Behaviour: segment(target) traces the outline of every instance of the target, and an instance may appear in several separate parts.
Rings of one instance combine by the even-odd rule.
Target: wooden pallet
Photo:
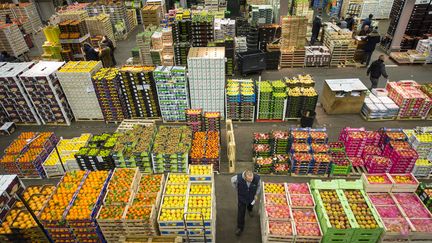
[[[400,116],[396,117],[396,120],[408,121],[413,120],[411,121],[425,120],[425,117],[419,117],[421,116],[417,117],[398,117]]]
[[[289,176],[294,177],[310,177],[315,178],[313,177],[320,178],[327,178],[330,176],[327,174],[322,175],[308,174],[299,174],[289,173]]]
[[[143,119],[124,119],[118,127],[116,131],[117,132],[124,132],[130,130],[132,130],[135,125],[145,126],[149,126],[156,125],[156,121],[155,120]]]
[[[119,240],[119,242],[124,243],[157,243],[155,242],[162,243],[182,243],[183,241],[182,237],[180,236],[149,236],[143,235],[135,234],[133,235],[121,236]]]
[[[104,119],[102,118],[77,118],[74,120],[78,122],[83,121],[104,121]]]
[[[228,119],[226,121],[226,134],[228,163],[229,171],[231,173],[235,173],[236,157],[236,146],[235,137],[234,133],[232,120]]]
[[[391,118],[369,118],[364,115],[362,111],[360,114],[362,118],[366,121],[370,122],[374,122],[389,121],[395,120],[395,117]]]

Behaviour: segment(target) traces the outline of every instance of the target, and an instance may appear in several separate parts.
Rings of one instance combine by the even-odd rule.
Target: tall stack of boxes
[[[43,30],[46,40],[42,46],[43,50],[42,59],[45,60],[59,61],[62,60],[61,52],[62,48],[61,46],[59,36],[60,38],[60,30],[58,26],[48,26],[43,29]]]
[[[271,24],[273,20],[273,9],[271,5],[253,5],[251,6],[252,10],[250,13],[250,21],[252,25],[261,24]]]
[[[100,15],[93,17],[89,17],[85,19],[85,21],[88,31],[92,38],[93,39],[94,38],[101,41],[101,37],[105,35],[112,41],[114,46],[116,46],[116,43],[113,30],[112,25],[109,18],[109,15],[105,14],[100,14]],[[94,41],[93,44],[95,44]]]
[[[89,36],[87,28],[85,21],[77,20],[67,20],[59,23],[60,33],[60,41],[62,48],[61,53],[63,60],[67,61],[76,60],[84,60],[84,55],[82,51],[83,44],[88,40]]]
[[[206,111],[213,111],[220,112],[224,118],[225,111],[224,106],[225,96],[224,92],[225,82],[225,51],[223,47],[204,47],[196,48],[194,47],[190,49],[188,56],[188,69],[191,104],[191,108],[201,108]]]
[[[159,26],[160,22],[161,22],[162,18],[161,6],[149,5],[147,5],[142,8],[142,18],[144,26],[145,27],[152,25]]]
[[[0,22],[0,50],[3,50],[9,53],[9,55],[17,57],[23,54],[28,51],[29,51],[29,47],[28,47],[24,38],[21,32],[16,24],[5,24],[7,23]]]
[[[150,51],[151,51],[151,39],[154,32],[155,27],[151,26],[146,28],[144,32],[138,33],[136,37],[137,46],[139,49],[139,54],[141,62],[144,65],[153,65],[153,63]]]
[[[174,44],[175,64],[184,66],[187,65],[187,57],[189,50],[191,46],[192,34],[192,23],[191,16],[189,11],[185,11],[181,12],[176,12],[176,19],[172,27],[172,32]]]
[[[214,17],[203,13],[201,14],[197,14],[193,15],[191,28],[192,26],[192,46],[195,47],[206,47],[209,42],[213,41],[214,38],[213,33],[213,27]]]
[[[352,38],[352,32],[347,29],[342,29],[335,25],[330,23],[329,22],[325,30],[324,39],[324,44],[330,51],[331,55],[330,66],[335,67],[341,65],[345,65],[348,63],[353,61],[356,50],[355,42]]]
[[[281,21],[282,28],[281,43],[281,53],[280,66],[281,68],[288,67],[304,67],[305,51],[304,47],[306,39],[307,18],[303,16],[298,17],[296,16],[284,16]]]

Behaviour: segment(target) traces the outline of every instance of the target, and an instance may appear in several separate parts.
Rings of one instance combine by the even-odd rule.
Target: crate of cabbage
[[[152,153],[153,173],[176,172],[187,172],[188,158],[189,151],[191,147],[192,139],[192,132],[190,128],[186,126],[160,126],[155,138]]]
[[[80,169],[85,170],[109,170],[115,167],[113,159],[111,155],[111,151],[115,144],[116,143],[118,134],[111,135],[113,134],[103,133],[105,134],[97,135],[93,136],[86,147],[83,147],[74,155]]]
[[[117,141],[113,149],[112,155],[116,167],[127,167],[132,168],[139,167],[140,171],[146,173],[152,173],[151,149],[156,132],[156,126],[154,125],[145,126],[141,125],[135,125],[132,130],[128,130],[120,133],[117,139]]]

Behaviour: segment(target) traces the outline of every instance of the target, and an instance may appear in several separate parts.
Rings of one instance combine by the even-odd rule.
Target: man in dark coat
[[[98,61],[99,59],[99,53],[88,43],[84,43],[83,48],[82,47],[86,61]]]
[[[353,30],[354,20],[354,18],[350,15],[348,14],[346,18],[345,19],[345,20],[347,24],[347,28],[351,31]]]
[[[117,63],[114,55],[115,48],[113,43],[112,40],[109,39],[108,36],[104,35],[101,42],[104,44],[105,44],[110,48],[111,52],[110,51],[112,61],[114,65],[114,66],[118,64]]]
[[[322,25],[321,17],[318,15],[314,18],[312,29],[312,34],[310,42],[311,45],[313,45],[318,38],[319,33]]]
[[[367,70],[367,75],[370,76],[370,80],[372,84],[370,89],[377,88],[380,76],[381,77],[382,76],[387,79],[388,79],[388,76],[386,72],[384,61],[385,61],[385,56],[380,54],[379,59],[378,59],[372,63],[368,69]]]
[[[240,236],[244,229],[246,208],[247,209],[250,217],[253,217],[253,206],[258,199],[258,196],[261,191],[260,177],[249,170],[245,170],[244,172],[236,175],[231,178],[231,182],[233,187],[237,190],[238,200],[238,205],[237,226],[236,235]]]
[[[380,42],[381,38],[377,30],[377,28],[375,28],[371,33],[367,35],[367,37],[363,39],[366,43],[363,48],[364,52],[364,57],[362,63],[366,62],[366,66],[368,66],[370,62],[371,57],[376,47],[376,43],[377,44]]]

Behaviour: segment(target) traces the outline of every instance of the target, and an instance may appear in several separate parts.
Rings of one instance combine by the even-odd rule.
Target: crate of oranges
[[[15,208],[11,209],[5,219],[0,226],[0,242],[14,242],[14,238],[16,237],[16,234],[12,232],[11,228],[10,227],[12,226],[13,222],[20,210]]]
[[[34,242],[42,242],[47,241],[46,237],[33,218],[30,213],[26,210],[19,211],[10,228],[13,233],[16,234],[16,238],[14,238],[14,241],[19,242],[27,242],[25,241]]]
[[[97,222],[107,242],[117,242],[121,236],[125,235],[126,231],[123,218],[125,211],[125,205],[102,205],[96,217]]]
[[[113,175],[108,185],[108,190],[106,195],[104,199],[104,205],[122,205],[126,206],[126,205],[131,203],[132,197],[132,193],[137,190],[139,180],[140,172],[137,168],[116,168],[113,173]]]
[[[79,242],[86,242],[84,241],[89,238],[98,239],[100,236],[96,233],[100,231],[99,227],[95,222],[96,215],[102,203],[102,200],[106,192],[107,186],[112,172],[106,171],[91,171],[88,175],[78,193],[75,200],[67,213],[66,218],[67,224],[73,229],[75,236]]]

